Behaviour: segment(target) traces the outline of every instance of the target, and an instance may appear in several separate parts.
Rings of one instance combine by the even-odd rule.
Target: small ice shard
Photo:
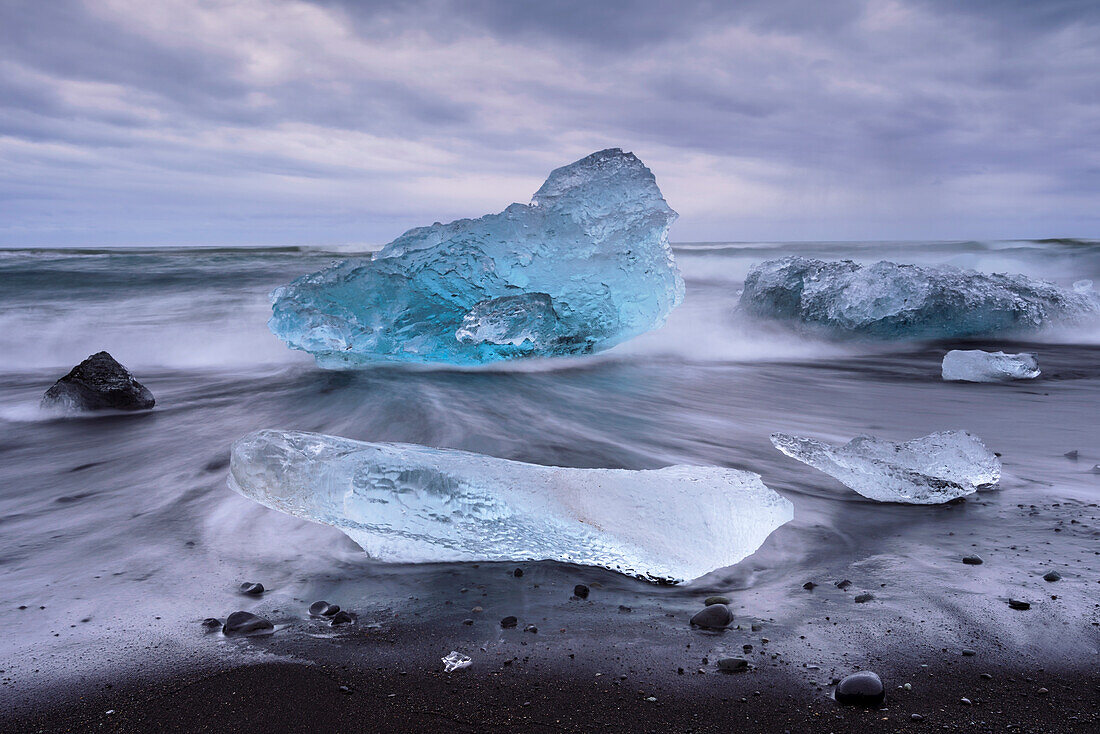
[[[965,431],[946,431],[899,443],[862,435],[839,447],[808,438],[779,433],[771,434],[772,444],[783,453],[832,476],[861,495],[878,501],[923,504],[943,503],[993,485],[999,481],[1001,469],[1000,461],[978,438]]]
[[[948,381],[995,382],[1037,378],[1041,374],[1035,353],[1008,354],[1000,351],[991,353],[980,350],[951,350],[944,357],[942,363],[942,378]]]
[[[755,551],[773,530],[794,517],[791,503],[764,485],[758,474],[714,466],[675,466],[654,470],[578,469],[535,465],[454,450],[403,444],[369,443],[312,433],[265,430],[238,439],[231,452],[229,487],[272,509],[338,527],[375,559],[398,562],[551,560],[597,566],[656,581],[686,581],[738,562]]]
[[[684,297],[684,285],[668,242],[668,229],[677,216],[665,201],[650,170],[633,154],[610,148],[553,171],[528,205],[513,204],[501,213],[409,230],[369,259],[351,260],[300,278],[273,292],[272,332],[292,348],[311,352],[321,366],[339,368],[377,361],[476,364],[516,358],[583,354],[605,349],[659,326]]]
[[[740,300],[740,309],[752,316],[797,322],[833,335],[850,335],[887,339],[920,339],[953,338],[1036,331],[1052,325],[1080,323],[1100,318],[1100,298],[1095,293],[1066,290],[1053,284],[1019,275],[989,274],[947,267],[925,267],[882,261],[866,266],[850,261],[821,261],[796,256],[756,264],[747,276]]]
[[[473,663],[470,657],[453,650],[446,656],[441,659],[444,664],[444,672],[450,672],[468,667]]]

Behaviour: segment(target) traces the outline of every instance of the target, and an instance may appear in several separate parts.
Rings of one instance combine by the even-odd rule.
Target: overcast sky
[[[673,241],[1100,237],[1100,2],[1057,0],[762,0],[758,2],[482,0],[373,3],[331,0],[0,0],[0,245],[235,244],[374,244],[386,242],[412,226],[499,211],[512,201],[527,201],[551,169],[608,146],[634,151],[653,171],[670,205],[682,214],[672,232]]]

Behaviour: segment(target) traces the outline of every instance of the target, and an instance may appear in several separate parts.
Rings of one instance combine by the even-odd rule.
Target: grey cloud
[[[219,238],[226,242],[299,238],[306,229],[322,241],[344,241],[351,225],[363,228],[355,239],[385,241],[407,226],[502,207],[501,195],[523,200],[528,184],[591,146],[622,145],[672,165],[706,165],[706,172],[789,192],[790,201],[814,201],[843,191],[842,203],[822,216],[884,229],[884,237],[951,236],[950,227],[1008,237],[1007,227],[1072,227],[1049,234],[1100,235],[1100,219],[1088,202],[1100,187],[1100,6],[1096,2],[1000,0],[959,3],[950,0],[678,2],[526,2],[485,0],[363,3],[341,0],[312,2],[351,33],[352,49],[397,48],[406,55],[360,62],[354,55],[316,72],[257,78],[246,71],[237,38],[178,38],[169,43],[107,14],[93,2],[9,0],[0,9],[0,102],[0,243],[29,244],[85,235],[103,221],[114,239],[128,240],[117,218],[125,211],[140,238]],[[826,221],[815,231],[812,209],[773,208],[764,202],[752,230],[770,239],[837,236]],[[693,212],[690,200],[674,234],[684,239],[740,236],[742,221],[718,207]],[[982,187],[983,176],[1005,187],[1002,202],[975,195],[970,216],[955,191]],[[996,225],[1001,210],[1019,211],[1036,192],[1044,198],[1033,220]],[[478,193],[468,180],[516,181],[515,194]],[[329,53],[326,40],[302,39],[305,66]],[[458,42],[463,56],[437,58],[430,53]],[[431,68],[402,69],[419,58],[437,59]],[[544,59],[549,72],[522,66],[529,59]],[[372,145],[369,161],[356,156],[358,145]],[[860,198],[883,211],[871,218]],[[666,171],[689,181],[693,169]]]

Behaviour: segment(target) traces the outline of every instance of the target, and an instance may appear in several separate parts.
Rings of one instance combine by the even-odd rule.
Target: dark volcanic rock
[[[741,672],[749,669],[749,662],[743,658],[726,657],[718,659],[716,665],[719,670],[728,673]]]
[[[873,600],[874,598],[873,594],[869,593],[864,593],[856,596],[853,600],[857,603],[864,603]]]
[[[261,595],[265,590],[261,583],[247,582],[243,582],[239,588],[240,592],[247,595]]]
[[[806,590],[812,590],[818,585],[812,581],[808,581],[803,584],[802,588]]]
[[[590,592],[589,587],[583,584],[578,584],[574,587],[573,594],[577,597],[583,599],[587,598]]]
[[[878,675],[870,671],[862,671],[850,675],[841,680],[835,690],[835,698],[838,703],[849,705],[872,706],[878,706],[884,701],[885,695],[884,685]]]
[[[969,555],[962,558],[962,563],[969,565],[979,565],[983,564],[983,560],[980,556],[976,555]]]
[[[1061,575],[1056,571],[1052,570],[1043,575],[1043,579],[1048,582],[1055,582],[1061,580]]]
[[[214,618],[207,618],[203,620],[202,625],[205,628],[211,630],[219,628],[223,625],[220,619]]]
[[[340,611],[340,606],[331,604],[324,600],[320,600],[311,604],[309,608],[309,614],[314,617],[332,617]]]
[[[691,626],[700,627],[706,629],[723,629],[727,627],[732,623],[734,616],[727,606],[723,604],[713,604],[706,607],[694,615],[690,620]]]
[[[270,634],[274,632],[274,625],[269,621],[257,615],[243,611],[236,611],[229,615],[222,629],[224,634],[228,636],[253,636]]]
[[[848,588],[853,583],[849,580],[845,579],[835,583],[836,587],[843,590]]]
[[[516,627],[518,623],[517,617],[509,615],[501,619],[500,623],[501,627],[507,629]]]
[[[106,352],[99,352],[87,358],[49,388],[42,398],[41,407],[71,411],[120,410],[127,411],[145,410],[154,407],[155,400],[151,392],[134,378],[129,371]]]
[[[1031,606],[1029,602],[1024,601],[1010,598],[1008,602],[1009,607],[1015,610],[1029,610]]]
[[[331,618],[330,626],[340,626],[355,623],[356,619],[352,614],[346,611],[341,610],[334,613]]]
[[[716,604],[730,604],[730,599],[724,596],[711,596],[704,599],[704,604],[708,606]]]

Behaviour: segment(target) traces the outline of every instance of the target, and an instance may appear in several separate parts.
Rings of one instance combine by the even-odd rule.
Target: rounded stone
[[[746,671],[749,667],[749,662],[743,658],[728,657],[718,659],[716,663],[718,670],[729,673]]]
[[[885,697],[885,689],[882,681],[878,675],[871,671],[861,671],[852,674],[842,679],[835,689],[835,698],[837,702],[845,705],[876,706],[881,704]]]
[[[274,625],[264,618],[246,611],[236,611],[228,616],[222,630],[226,636],[254,636],[270,634],[274,632]]]
[[[980,565],[984,563],[983,559],[977,555],[969,555],[962,558],[962,563],[969,565]]]
[[[202,625],[204,628],[211,629],[215,629],[219,628],[223,625],[220,619],[214,618],[207,618],[203,620]]]
[[[704,605],[709,606],[716,604],[723,604],[727,605],[731,603],[730,599],[724,596],[712,596],[705,598]]]
[[[1052,570],[1043,575],[1043,579],[1048,582],[1056,582],[1062,579],[1060,574],[1056,571]]]
[[[514,616],[510,615],[501,619],[500,626],[505,629],[515,628],[518,623],[518,618]]]
[[[264,587],[261,583],[245,582],[239,586],[241,593],[249,595],[260,595],[265,591]]]
[[[332,617],[340,611],[340,607],[323,600],[319,600],[311,604],[309,608],[309,614],[314,617]]]
[[[341,610],[332,615],[330,624],[333,626],[338,626],[355,623],[355,618],[353,615],[346,611]]]
[[[578,584],[574,587],[573,592],[574,596],[579,598],[584,599],[588,597],[590,592],[589,587],[583,584]]]
[[[728,607],[724,604],[712,604],[695,614],[689,621],[692,626],[708,629],[723,629],[727,627],[732,623],[734,616]]]

